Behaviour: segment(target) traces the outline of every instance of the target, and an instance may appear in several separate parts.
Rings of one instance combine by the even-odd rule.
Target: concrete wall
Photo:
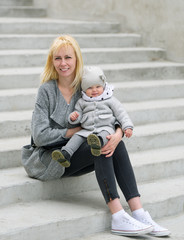
[[[33,0],[34,6],[41,7],[47,7],[49,0]],[[55,7],[53,4],[53,9]]]
[[[145,45],[154,46],[158,46],[166,48],[167,52],[167,58],[173,60],[180,62],[184,62],[184,13],[184,0],[137,0],[123,0],[121,7],[117,8],[118,18],[121,19],[121,23],[125,22],[125,29],[132,30],[142,34]],[[123,13],[123,19],[121,16],[121,9],[127,9]],[[120,0],[119,3],[122,1]]]
[[[69,19],[94,20],[115,20],[120,21],[122,31],[140,33],[142,36],[144,45],[151,46],[162,47],[166,48],[168,60],[169,59],[180,62],[184,62],[184,12],[184,0],[110,0],[66,0],[68,1],[60,0],[34,0],[37,5],[39,4],[45,6],[47,5],[48,13],[48,17]]]

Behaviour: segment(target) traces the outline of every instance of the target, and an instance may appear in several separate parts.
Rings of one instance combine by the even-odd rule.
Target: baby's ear
[[[100,75],[100,79],[104,81],[104,84],[106,80],[106,76],[104,75]]]

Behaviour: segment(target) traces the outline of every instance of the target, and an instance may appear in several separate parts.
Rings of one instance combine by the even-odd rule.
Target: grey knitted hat
[[[103,72],[101,68],[94,66],[89,66],[84,68],[84,72],[83,73],[81,86],[83,91],[85,92],[88,88],[94,85],[100,85],[104,87],[106,82],[106,77]]]

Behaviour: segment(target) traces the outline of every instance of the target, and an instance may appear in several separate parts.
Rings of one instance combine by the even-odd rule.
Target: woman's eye
[[[72,57],[68,56],[67,55],[66,59],[70,59]]]

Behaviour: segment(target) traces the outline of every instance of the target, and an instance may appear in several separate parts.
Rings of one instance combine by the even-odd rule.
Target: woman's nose
[[[61,60],[60,64],[63,65],[67,64],[66,63],[64,59],[61,59]]]

